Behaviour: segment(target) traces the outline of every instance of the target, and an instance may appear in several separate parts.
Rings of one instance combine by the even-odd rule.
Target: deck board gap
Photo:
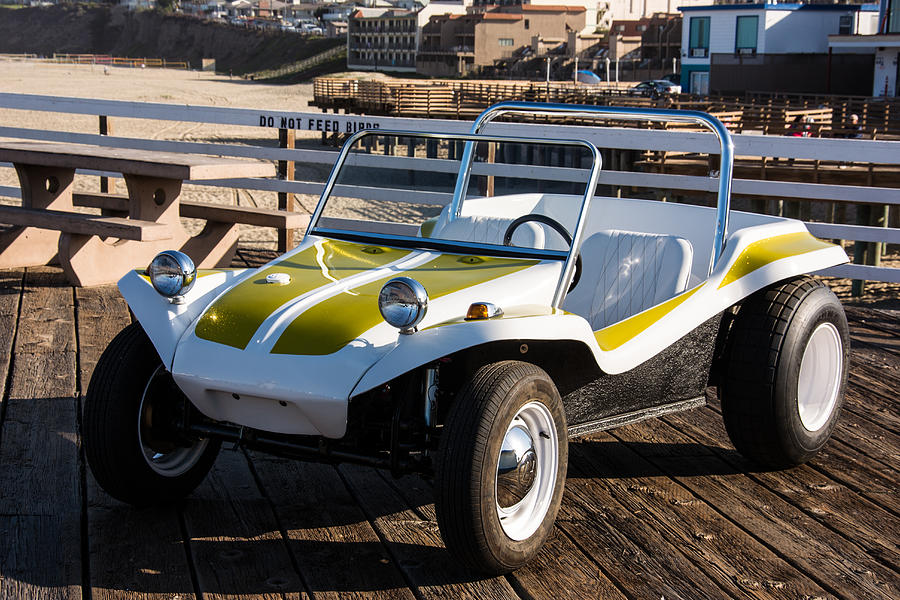
[[[191,539],[189,534],[184,513],[184,505],[181,501],[175,508],[179,530],[184,548],[186,562],[193,591],[195,600],[204,600],[204,598],[199,581],[196,564],[191,546]]]
[[[413,595],[418,600],[425,600],[424,596],[405,569],[401,566],[399,557],[395,555],[391,546],[385,537],[383,532],[378,525],[374,516],[366,505],[361,500],[356,493],[353,487],[347,480],[346,475],[342,472],[340,468],[334,467],[335,471],[349,494],[357,504],[383,547],[385,552],[390,558],[394,566],[401,576]]]
[[[558,519],[555,525],[556,530],[562,535],[568,539],[571,544],[581,552],[584,556],[588,558],[597,570],[607,578],[621,594],[629,600],[638,600],[637,596],[631,593],[627,586],[614,577],[614,573],[607,568],[604,568],[602,561],[598,560],[572,535],[562,526],[563,521]]]
[[[267,502],[269,506],[283,543],[287,551],[287,555],[293,569],[297,575],[305,592],[307,593],[310,599],[314,599],[315,595],[312,588],[302,570],[299,562],[290,543],[290,539],[285,526],[273,500],[262,482],[253,460],[245,448],[241,448],[241,451],[247,464],[252,477],[260,493]]]

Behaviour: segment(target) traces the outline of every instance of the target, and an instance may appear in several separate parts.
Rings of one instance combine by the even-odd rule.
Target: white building
[[[871,95],[877,97],[900,97],[900,0],[881,0],[877,23],[881,26],[871,33],[861,31],[854,35],[841,34],[828,36],[829,49],[833,51],[849,50],[862,51],[874,54],[874,69]]]
[[[854,93],[843,90],[854,86],[867,60],[858,53],[848,52],[835,56],[829,53],[828,35],[834,34],[872,33],[876,31],[878,14],[873,5],[773,4],[733,4],[729,5],[679,6],[684,18],[682,29],[682,88],[687,92],[700,94],[751,90],[762,91]]]

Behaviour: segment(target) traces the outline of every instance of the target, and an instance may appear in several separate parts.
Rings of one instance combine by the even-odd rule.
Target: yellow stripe
[[[537,264],[536,260],[509,259],[445,254],[423,265],[403,272],[394,273],[376,281],[362,285],[327,299],[308,309],[288,326],[273,348],[272,353],[299,355],[325,355],[338,351],[365,332],[383,321],[378,306],[378,296],[386,280],[401,275],[416,279],[424,286],[431,301],[451,293],[513,273]]]
[[[614,350],[644,331],[669,313],[689,298],[701,288],[702,284],[694,288],[633,316],[595,332],[595,338],[601,349],[605,351]]]
[[[195,332],[199,338],[239,348],[244,349],[264,320],[278,308],[294,298],[315,289],[350,276],[390,263],[404,256],[408,251],[329,240],[324,240],[259,272],[231,289],[206,310],[198,322]],[[266,284],[266,276],[273,273],[287,273],[291,278],[290,283],[284,285]]]
[[[833,244],[817,239],[807,232],[798,232],[764,239],[749,244],[741,253],[732,265],[719,285],[719,289],[770,263],[785,258],[823,249],[834,247]]]

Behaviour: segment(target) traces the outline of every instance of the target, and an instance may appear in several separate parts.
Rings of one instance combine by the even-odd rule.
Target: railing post
[[[277,248],[279,252],[285,252],[293,246],[293,230],[285,229],[278,229]],[[279,160],[277,167],[277,175],[280,180],[294,180],[295,161],[287,161]],[[292,129],[285,129],[283,128],[279,130],[279,148],[295,149],[295,131]],[[278,209],[293,212],[295,207],[295,198],[293,193],[282,192],[278,192]]]
[[[112,125],[107,115],[99,115],[99,134],[104,136],[112,134]],[[100,193],[115,193],[115,181],[110,182],[109,178],[102,176],[100,178]]]

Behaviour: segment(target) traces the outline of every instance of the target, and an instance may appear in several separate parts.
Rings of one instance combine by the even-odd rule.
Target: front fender
[[[182,335],[219,293],[231,286],[234,282],[247,269],[218,269],[214,270],[198,270],[194,286],[184,297],[184,304],[173,304],[154,289],[144,272],[136,270],[128,273],[119,280],[118,287],[136,319],[140,323],[150,339],[167,369],[171,371],[176,347]]]
[[[464,349],[495,341],[516,340],[571,340],[583,342],[590,347],[597,346],[588,322],[580,316],[547,307],[518,307],[506,311],[504,315],[493,319],[472,321],[455,320],[431,326],[413,334],[400,336],[395,347],[371,367],[352,390],[351,397],[375,388],[404,373]]]

